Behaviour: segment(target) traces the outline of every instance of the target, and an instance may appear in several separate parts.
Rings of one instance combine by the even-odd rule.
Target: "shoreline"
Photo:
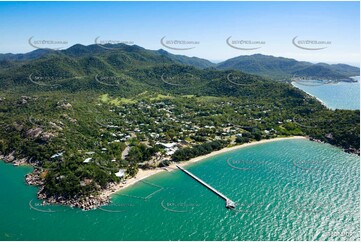
[[[304,92],[310,96],[318,100],[322,105],[328,109],[334,110],[336,110],[328,106],[327,105],[325,102],[316,96],[306,91],[301,88],[296,86],[295,84],[294,86],[294,82],[291,82],[291,85],[296,88]]]
[[[270,139],[266,139],[249,143],[245,143],[240,145],[236,145],[231,147],[226,147],[220,150],[214,151],[208,154],[196,157],[187,161],[175,162],[164,168],[168,169],[177,170],[176,165],[187,166],[204,160],[211,157],[228,152],[251,146],[283,140],[298,139],[308,139],[304,136],[292,136],[290,137],[282,137]],[[137,182],[162,172],[168,172],[162,168],[156,168],[154,169],[144,170],[140,169],[135,177],[128,179],[123,183],[116,184],[108,189],[102,191],[99,196],[102,198],[109,197],[114,194],[120,192],[125,189],[137,183]]]
[[[305,136],[291,136],[289,137],[281,137],[270,139],[266,139],[258,141],[254,141],[250,143],[246,143],[230,147],[226,147],[220,150],[214,151],[208,154],[192,158],[188,161],[174,162],[168,166],[144,170],[140,169],[135,177],[130,178],[122,182],[109,184],[107,188],[102,190],[96,195],[92,195],[88,197],[67,200],[54,197],[48,197],[42,193],[44,186],[43,180],[40,178],[40,174],[38,169],[32,165],[26,162],[28,160],[24,158],[23,159],[7,160],[12,154],[6,156],[0,155],[0,160],[2,160],[6,163],[11,163],[16,166],[29,165],[35,168],[33,171],[25,176],[26,184],[38,187],[37,198],[43,200],[42,204],[53,204],[64,205],[72,207],[78,207],[84,210],[91,210],[111,203],[111,195],[118,193],[142,180],[162,172],[172,172],[179,169],[175,165],[187,166],[207,159],[214,156],[243,148],[260,144],[283,140],[294,139],[309,139]]]

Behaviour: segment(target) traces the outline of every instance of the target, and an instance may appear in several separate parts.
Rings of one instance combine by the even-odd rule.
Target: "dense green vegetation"
[[[181,64],[166,55],[134,46],[126,46],[120,49],[109,51],[94,45],[88,47],[78,45],[61,52],[50,52],[38,58],[24,61],[8,61],[0,66],[0,84],[2,88],[0,96],[0,155],[12,155],[17,159],[25,158],[42,171],[45,183],[43,192],[48,196],[75,198],[95,193],[106,187],[109,182],[118,182],[122,179],[114,175],[121,169],[125,170],[125,176],[134,176],[139,168],[157,167],[164,162],[185,160],[217,150],[229,144],[243,143],[282,136],[305,135],[333,144],[355,153],[359,152],[359,111],[329,110],[303,92],[286,83],[277,82],[237,71],[220,71],[212,69],[201,70],[191,66]]]
[[[254,55],[236,57],[225,61],[219,64],[216,68],[223,69],[233,69],[242,71],[247,73],[259,75],[265,77],[276,79],[288,79],[293,76],[324,79],[329,80],[329,79],[334,80],[347,79],[352,76],[359,76],[361,72],[359,68],[343,64],[333,64],[331,65],[323,63],[313,64],[308,62],[300,61],[293,59],[256,54]]]
[[[38,49],[28,53],[22,54],[0,54],[0,67],[1,63],[6,64],[6,63],[33,60],[42,58],[47,56],[61,53],[68,56],[75,57],[98,54],[103,54],[109,52],[120,54],[120,52],[137,52],[143,55],[146,53],[149,55],[151,55],[163,58],[169,61],[170,60],[174,63],[179,64],[190,65],[199,68],[206,68],[215,67],[217,65],[207,60],[195,57],[190,57],[182,55],[175,55],[168,52],[162,49],[155,51],[147,50],[141,47],[137,46],[131,46],[123,44],[109,45],[103,45],[102,47],[97,45],[84,46],[79,44],[77,44],[63,51],[56,51],[49,49]],[[114,58],[115,61],[119,62],[119,56]],[[105,49],[104,47],[108,48],[110,49]],[[122,62],[121,58],[120,62]]]
[[[56,51],[49,49],[40,49],[24,54],[0,54],[0,67],[7,68],[17,66],[18,62],[41,59],[60,54],[70,57],[83,57],[95,55],[102,55],[112,53],[106,61],[110,61],[110,66],[121,67],[129,67],[129,64],[135,64],[146,56],[147,61],[152,61],[154,65],[154,60],[158,59],[162,64],[169,63],[184,65],[189,65],[194,67],[203,69],[205,68],[223,70],[238,70],[246,73],[253,74],[277,80],[288,80],[292,76],[303,77],[338,80],[347,79],[351,76],[358,76],[360,73],[360,68],[344,64],[333,64],[319,63],[315,64],[308,62],[287,58],[281,57],[268,56],[260,54],[239,56],[234,58],[229,59],[218,64],[213,63],[205,59],[172,54],[162,49],[155,51],[147,50],[138,46],[129,46],[124,44],[110,45],[105,45],[108,49],[95,45],[85,46],[78,44],[62,51]],[[93,59],[93,65],[97,59]],[[131,58],[136,57],[136,61]],[[133,52],[132,56],[128,55]]]
[[[216,140],[218,141],[214,141],[205,143],[198,145],[196,145],[190,148],[184,148],[176,151],[172,156],[173,160],[176,161],[181,161],[188,160],[195,157],[211,153],[213,151],[219,150],[223,148],[224,148],[227,143],[227,142],[220,140]]]

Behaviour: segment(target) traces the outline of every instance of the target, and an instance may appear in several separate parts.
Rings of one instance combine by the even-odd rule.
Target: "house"
[[[125,173],[125,170],[124,169],[120,169],[117,173],[115,173],[116,176],[120,178],[124,177]]]
[[[166,151],[166,155],[169,155],[170,156],[174,154],[177,149],[173,149],[175,150],[170,150]]]
[[[165,143],[157,142],[157,144],[159,144],[165,147],[164,151],[165,151],[167,155],[172,155],[174,154],[177,149],[178,151],[177,143]]]
[[[176,143],[165,143],[157,142],[157,144],[159,144],[163,146],[165,146],[163,147],[170,149],[168,148],[172,148],[178,144]]]

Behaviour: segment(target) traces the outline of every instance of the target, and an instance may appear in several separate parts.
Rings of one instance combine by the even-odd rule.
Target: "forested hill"
[[[343,148],[346,152],[359,153],[360,111],[329,110],[314,98],[288,84],[233,70],[200,69],[180,62],[183,58],[144,49],[138,46],[122,46],[116,49],[105,49],[95,45],[86,46],[76,45],[64,51],[51,51],[34,59],[0,61],[0,159],[10,162],[25,161],[37,167],[29,179],[32,184],[40,185],[39,197],[53,202],[83,206],[79,201],[89,201],[88,196],[97,194],[120,180],[115,174],[123,168],[126,177],[135,176],[139,167],[146,168],[164,166],[164,161],[175,161],[208,153],[226,146],[245,143],[256,140],[295,135],[307,136]],[[174,144],[180,151],[170,150],[160,144]]]
[[[110,52],[114,55],[128,54],[132,53],[132,57],[129,59],[123,56],[121,60],[114,60],[110,57],[110,61],[120,62],[124,64],[130,59],[135,58],[140,61],[139,56],[144,57],[143,61],[157,60],[160,63],[170,63],[193,66],[201,69],[238,70],[246,73],[253,74],[272,79],[286,81],[293,77],[312,78],[319,79],[351,81],[348,77],[360,75],[360,68],[344,64],[333,64],[319,63],[315,64],[303,61],[298,61],[294,59],[257,54],[251,55],[243,55],[226,60],[218,64],[213,63],[205,59],[194,57],[189,57],[185,55],[172,54],[163,49],[157,50],[148,50],[136,45],[116,44],[99,45],[95,44],[87,46],[77,44],[67,49],[58,51],[47,49],[38,49],[28,53],[22,54],[0,54],[0,67],[18,64],[20,62],[35,60],[56,54],[62,54],[69,57],[76,58],[97,55],[109,54]]]
[[[83,90],[93,90],[97,92],[104,91],[126,97],[130,97],[146,90],[150,91],[166,93],[204,95],[249,95],[250,91],[245,92],[244,90],[251,90],[256,93],[253,97],[261,95],[266,96],[270,95],[257,90],[257,85],[273,86],[278,85],[277,89],[282,86],[257,76],[235,71],[219,71],[212,69],[200,69],[190,65],[181,64],[170,55],[147,50],[137,46],[129,46],[125,45],[120,48],[108,50],[95,45],[86,46],[76,45],[64,51],[52,51],[45,55],[34,60],[18,61],[1,61],[0,66],[0,81],[3,91],[10,90],[23,91],[28,94],[45,90],[64,90],[73,92]],[[244,86],[243,91],[227,87],[231,85],[236,85]]]
[[[309,78],[338,80],[347,79],[352,76],[359,76],[361,72],[359,68],[344,64],[335,64],[331,65],[324,63],[313,64],[313,63],[281,57],[277,57],[258,54],[253,55],[248,55],[236,57],[225,61],[217,65],[217,69],[233,69],[245,72],[275,79],[288,79],[294,76]]]
[[[79,44],[77,44],[64,50],[40,49],[35,50],[28,53],[22,54],[0,54],[0,62],[18,62],[25,61],[34,60],[54,54],[62,54],[71,57],[83,57],[89,55],[97,55],[112,52],[113,54],[118,53],[137,53],[143,56],[154,57],[160,57],[160,59],[163,57],[169,61],[170,60],[174,63],[178,64],[182,64],[191,65],[198,68],[205,68],[214,67],[217,65],[205,59],[194,57],[190,57],[183,55],[178,55],[172,54],[162,49],[154,51],[155,50],[148,50],[136,45],[116,44],[111,44],[101,45],[95,44],[86,46]]]

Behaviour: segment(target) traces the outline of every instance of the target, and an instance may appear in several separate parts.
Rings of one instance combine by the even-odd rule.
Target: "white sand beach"
[[[224,148],[220,150],[209,153],[209,154],[193,158],[187,161],[185,161],[174,163],[167,167],[168,170],[177,169],[175,164],[182,166],[186,166],[190,164],[204,160],[213,156],[217,155],[242,148],[256,145],[266,143],[283,140],[296,139],[307,139],[306,137],[300,136],[293,136],[289,137],[285,137],[279,138],[269,139],[247,143],[230,147]],[[154,169],[150,169],[146,170],[140,169],[135,177],[128,179],[122,183],[117,184],[111,188],[103,191],[100,195],[102,197],[107,197],[124,189],[132,185],[133,185],[139,181],[159,173],[162,172],[168,172],[162,168],[156,168]]]

